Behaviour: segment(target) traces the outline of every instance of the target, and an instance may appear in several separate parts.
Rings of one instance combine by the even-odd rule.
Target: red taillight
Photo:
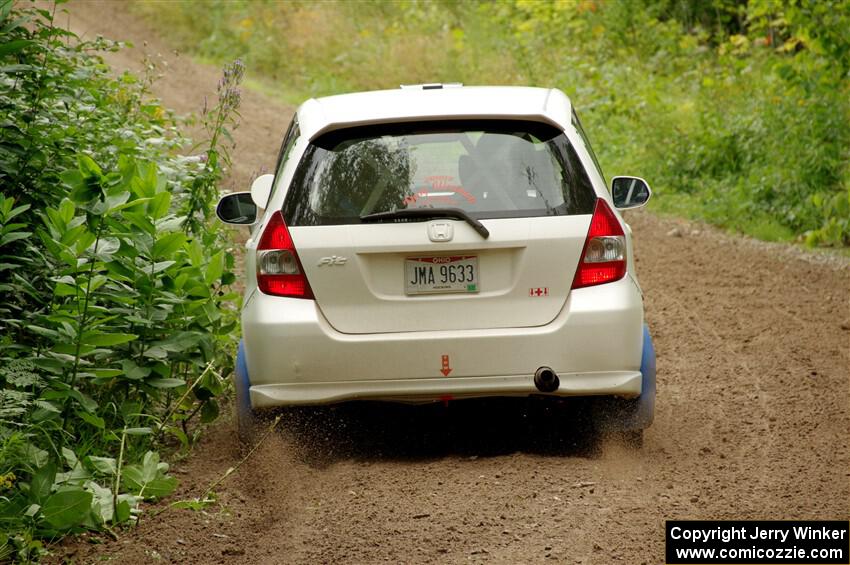
[[[611,209],[603,199],[598,198],[572,287],[574,289],[612,282],[620,279],[626,274],[626,244],[624,231]]]
[[[256,258],[258,287],[263,293],[278,296],[313,299],[313,294],[300,261],[289,231],[282,217],[281,212],[277,211],[271,217],[259,241]]]

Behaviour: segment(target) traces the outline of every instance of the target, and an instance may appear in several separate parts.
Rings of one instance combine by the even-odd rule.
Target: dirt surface
[[[657,415],[641,452],[600,440],[578,422],[557,434],[555,419],[524,403],[415,408],[376,406],[318,411],[272,435],[246,463],[216,489],[219,503],[202,511],[170,510],[153,519],[146,513],[137,529],[120,533],[118,540],[83,537],[56,548],[57,560],[84,562],[280,563],[287,562],[475,562],[663,563],[665,519],[847,519],[850,499],[850,404],[850,267],[845,259],[828,259],[789,247],[728,236],[707,227],[643,213],[631,213],[639,272],[658,355]],[[169,67],[154,89],[167,105],[182,112],[199,109],[218,80],[218,70],[197,64],[166,47],[165,41],[124,11],[121,2],[94,4],[72,2],[70,24],[76,32],[133,41],[138,47],[109,57],[116,69],[139,68],[140,47],[164,55]],[[244,92],[243,125],[238,131],[233,185],[245,185],[253,171],[270,168],[291,110],[254,92]],[[175,466],[182,488],[171,500],[194,497],[242,458],[231,421],[223,421],[211,429],[190,458]]]

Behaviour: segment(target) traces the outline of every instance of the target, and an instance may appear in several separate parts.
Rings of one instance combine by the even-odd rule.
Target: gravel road
[[[216,488],[219,503],[204,511],[170,510],[153,519],[146,514],[137,528],[93,545],[88,537],[69,541],[57,549],[57,559],[88,563],[108,559],[124,563],[165,562],[193,563],[386,562],[441,563],[472,562],[662,563],[666,519],[847,519],[850,499],[850,261],[728,235],[702,225],[636,211],[626,217],[634,229],[637,263],[658,355],[658,412],[640,452],[590,436],[580,422],[561,434],[552,433],[552,421],[519,403],[408,409],[388,406],[318,411],[294,430],[272,434],[242,468]],[[178,112],[198,111],[218,80],[218,71],[177,53],[118,2],[74,2],[60,19],[78,33],[132,41],[136,47],[108,57],[117,70],[140,68],[142,52],[163,55],[165,76],[155,84],[155,93]],[[246,188],[253,173],[270,169],[292,108],[255,92],[245,91],[230,188]],[[225,419],[211,429],[190,457],[175,467],[182,486],[174,499],[194,497],[241,459],[232,421]]]

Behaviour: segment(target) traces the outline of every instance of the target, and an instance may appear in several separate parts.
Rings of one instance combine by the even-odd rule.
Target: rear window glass
[[[588,177],[576,153],[563,132],[545,123],[485,120],[401,123],[349,128],[330,132],[311,143],[298,166],[284,204],[284,218],[289,225],[318,225],[360,223],[360,216],[413,208],[460,208],[477,219],[586,214],[592,213],[596,197]]]

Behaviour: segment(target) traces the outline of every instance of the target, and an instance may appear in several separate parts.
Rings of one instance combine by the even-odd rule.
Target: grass
[[[462,82],[469,84],[524,84],[559,87],[567,93],[579,110],[606,174],[635,174],[649,179],[658,197],[649,205],[656,211],[701,220],[767,240],[804,241],[810,245],[850,245],[850,81],[845,80],[850,63],[842,26],[850,25],[850,0],[838,1],[825,13],[816,2],[806,11],[749,0],[742,16],[721,0],[711,11],[695,0],[675,3],[640,0],[627,4],[586,0],[561,3],[518,0],[498,2],[303,2],[280,3],[204,0],[171,3],[137,0],[132,7],[179,47],[211,63],[239,55],[249,68],[249,86],[293,106],[308,98],[351,91],[395,88],[401,83]]]

